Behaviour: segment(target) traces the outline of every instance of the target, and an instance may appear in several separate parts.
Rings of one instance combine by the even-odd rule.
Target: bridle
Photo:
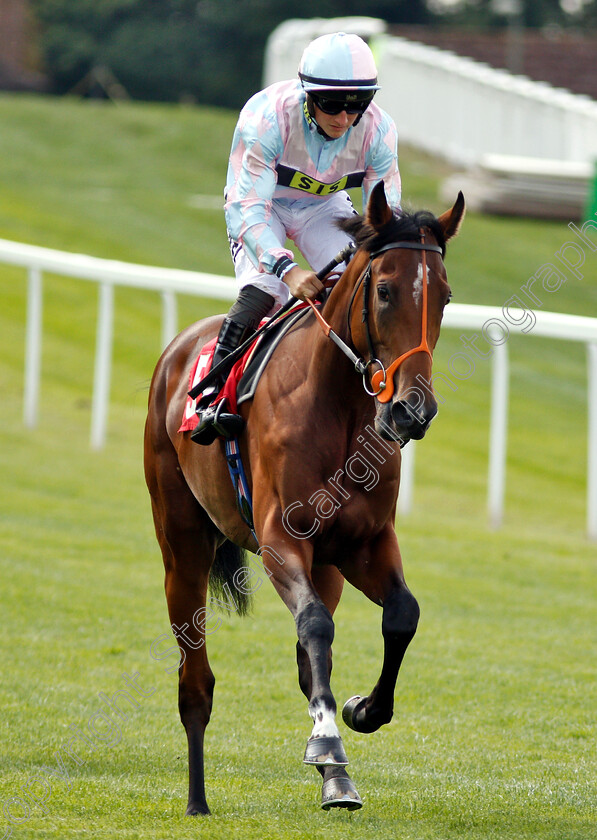
[[[393,376],[403,362],[412,355],[422,352],[433,358],[427,339],[428,294],[426,252],[434,252],[443,255],[443,249],[437,245],[424,243],[424,230],[420,230],[421,241],[399,241],[389,243],[370,254],[367,266],[356,284],[352,294],[347,313],[347,327],[351,342],[354,347],[351,326],[351,314],[356,295],[362,285],[363,291],[362,320],[365,327],[369,358],[366,362],[355,354],[350,347],[337,336],[311,301],[308,301],[324,331],[352,361],[356,369],[363,377],[363,386],[366,392],[382,403],[389,402],[394,392]],[[398,357],[385,369],[383,363],[376,357],[369,324],[369,300],[373,260],[393,249],[418,250],[422,252],[422,309],[421,342]],[[379,369],[371,375],[371,389],[367,383],[367,373],[372,365],[378,365]]]

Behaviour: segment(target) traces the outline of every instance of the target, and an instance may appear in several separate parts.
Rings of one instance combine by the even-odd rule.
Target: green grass
[[[161,564],[142,475],[141,441],[148,382],[159,351],[160,305],[157,294],[116,291],[115,359],[108,444],[99,454],[88,446],[97,300],[94,285],[52,276],[45,279],[43,381],[36,432],[22,428],[23,353],[26,292],[24,271],[0,266],[1,516],[1,740],[0,837],[12,815],[14,838],[264,838],[451,840],[591,840],[597,836],[595,629],[596,551],[585,539],[586,375],[583,347],[530,337],[511,339],[512,375],[506,519],[503,531],[488,532],[485,522],[489,364],[479,361],[476,373],[448,397],[426,440],[418,446],[414,513],[397,524],[408,579],[422,606],[422,622],[401,671],[394,722],[370,737],[343,730],[354,779],[366,805],[356,814],[320,812],[318,776],[300,762],[311,724],[295,678],[293,619],[267,583],[257,593],[255,614],[244,620],[226,615],[210,640],[210,659],[218,682],[206,749],[208,799],[214,815],[208,820],[186,820],[186,744],[177,714],[175,676],[164,672],[175,660],[158,661],[149,654],[152,641],[168,632]],[[234,115],[212,110],[140,105],[109,107],[80,102],[7,96],[0,98],[0,237],[150,264],[231,273],[221,211],[193,208],[192,195],[220,195]],[[447,256],[456,301],[501,305],[570,237],[565,224],[471,216]],[[381,662],[380,611],[349,587],[337,612],[333,688],[339,701],[372,688]],[[99,697],[122,689],[125,671],[148,693],[125,721],[106,717],[106,743],[91,751],[78,741],[81,765],[67,759],[70,783],[53,776],[45,812],[31,802],[29,814],[16,798],[43,768],[56,768],[55,752],[105,708]],[[443,209],[435,196],[444,167],[406,148],[401,155],[405,195],[411,205]],[[593,255],[582,281],[571,278],[549,300],[549,309],[584,314],[597,312]],[[180,301],[180,326],[223,307],[218,302],[186,297]],[[457,334],[445,330],[435,364],[442,371],[460,344]]]

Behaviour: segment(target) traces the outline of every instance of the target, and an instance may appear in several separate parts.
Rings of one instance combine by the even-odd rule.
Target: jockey
[[[361,186],[365,204],[374,185],[383,179],[389,204],[399,208],[401,188],[398,165],[396,128],[392,119],[372,101],[377,89],[377,69],[370,48],[359,36],[340,32],[321,36],[307,46],[302,56],[297,79],[274,84],[254,95],[242,109],[233,137],[225,193],[225,213],[231,252],[240,292],[220,330],[211,366],[215,366],[254,332],[262,319],[284,305],[291,295],[302,300],[315,298],[324,288],[315,274],[351,241],[335,222],[356,212],[346,189]],[[200,422],[190,436],[198,444],[209,444],[223,431],[232,438],[242,430],[245,421],[238,415],[218,410],[217,431],[213,424],[217,407],[211,404],[224,384],[223,380],[205,391],[196,407]],[[313,270],[300,269],[286,243],[288,237],[296,246]]]

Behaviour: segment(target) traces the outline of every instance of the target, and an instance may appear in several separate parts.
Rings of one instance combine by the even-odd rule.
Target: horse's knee
[[[416,631],[420,612],[417,600],[407,588],[403,587],[392,591],[383,603],[382,632],[385,639],[411,639]]]
[[[298,638],[302,647],[307,650],[315,640],[328,646],[331,646],[334,636],[334,623],[331,614],[325,605],[320,601],[312,601],[299,612],[296,617],[296,623]]]

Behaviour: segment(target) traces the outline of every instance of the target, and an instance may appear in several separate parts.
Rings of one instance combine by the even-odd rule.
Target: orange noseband
[[[421,240],[421,246],[414,245],[422,250],[422,335],[420,345],[405,352],[391,363],[387,370],[383,368],[372,375],[371,380],[373,390],[379,402],[384,403],[389,402],[394,393],[394,383],[393,378],[400,365],[409,357],[420,352],[427,353],[432,360],[432,354],[427,339],[427,326],[428,304],[426,250],[438,250],[441,254],[441,248],[434,246],[425,246]]]

